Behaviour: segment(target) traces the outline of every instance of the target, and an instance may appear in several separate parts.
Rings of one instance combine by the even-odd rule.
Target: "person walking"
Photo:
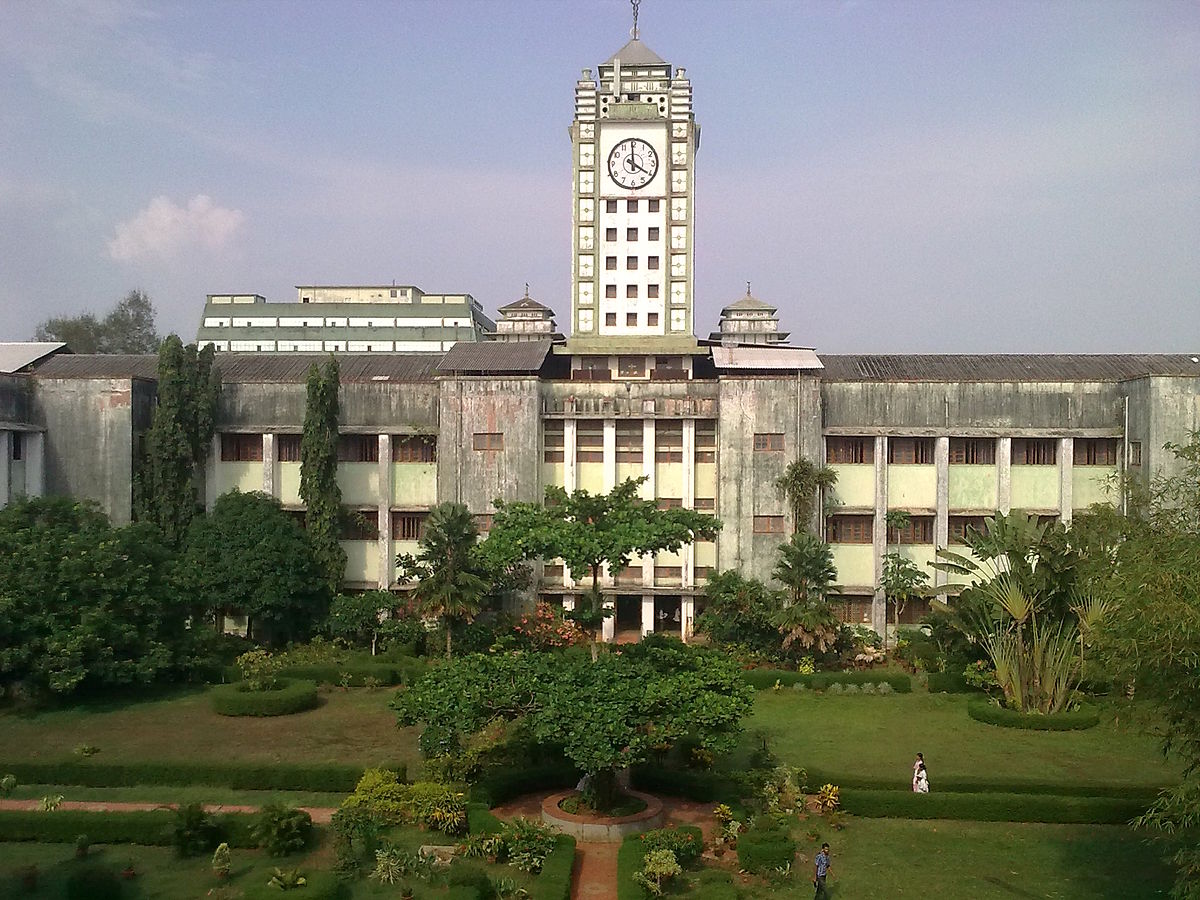
[[[919,765],[914,787],[914,791],[920,793],[929,793],[929,785],[926,768],[923,762]]]
[[[829,843],[823,843],[821,849],[815,857],[814,862],[814,878],[813,882],[815,889],[814,900],[828,900],[829,896],[826,886],[826,880],[830,866],[830,847]]]
[[[912,790],[918,793],[918,774],[924,767],[923,753],[917,752],[912,768]]]

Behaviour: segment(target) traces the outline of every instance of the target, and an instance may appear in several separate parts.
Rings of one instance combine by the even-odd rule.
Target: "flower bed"
[[[233,716],[256,716],[260,717],[288,715],[315,708],[318,704],[317,685],[313,681],[278,678],[271,689],[252,691],[246,682],[215,686],[210,693],[214,711],[220,715]]]

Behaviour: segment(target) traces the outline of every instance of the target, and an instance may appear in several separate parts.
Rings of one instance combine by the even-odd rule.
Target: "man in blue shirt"
[[[826,887],[826,878],[830,867],[829,844],[823,843],[820,852],[815,856],[814,865],[814,884],[816,891],[813,900],[828,900],[829,896]]]

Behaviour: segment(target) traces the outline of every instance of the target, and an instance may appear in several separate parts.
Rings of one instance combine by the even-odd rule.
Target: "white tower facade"
[[[691,337],[693,333],[694,214],[695,157],[701,133],[692,110],[692,88],[682,68],[674,70],[636,37],[599,67],[596,79],[587,68],[576,86],[575,115],[570,129],[573,151],[573,234],[572,323],[573,341],[590,344],[600,338]]]

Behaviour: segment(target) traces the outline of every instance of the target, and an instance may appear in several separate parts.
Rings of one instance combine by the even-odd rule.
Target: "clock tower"
[[[692,90],[683,68],[674,69],[638,39],[635,20],[634,38],[599,67],[596,77],[586,68],[576,86],[574,119],[570,128],[573,153],[572,345],[600,349],[614,339],[659,338],[645,343],[666,347],[693,344],[694,159],[701,134],[692,110]]]

